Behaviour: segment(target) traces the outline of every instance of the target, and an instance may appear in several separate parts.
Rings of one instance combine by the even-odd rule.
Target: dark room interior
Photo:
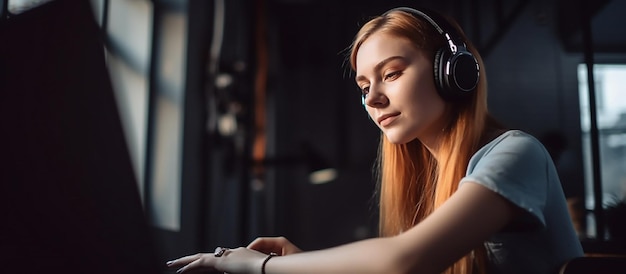
[[[552,154],[570,209],[571,217],[586,254],[594,256],[626,257],[626,104],[624,99],[626,75],[626,1],[504,0],[375,1],[283,0],[69,0],[30,1],[0,0],[0,118],[1,134],[0,204],[4,216],[0,232],[0,273],[48,273],[51,269],[69,273],[171,273],[164,269],[166,260],[200,252],[213,252],[216,246],[243,247],[258,236],[285,236],[305,250],[320,249],[378,236],[378,217],[373,168],[381,133],[363,109],[346,54],[357,30],[369,18],[397,6],[428,7],[455,18],[483,56],[489,84],[489,111],[508,127],[524,130],[541,140]]]

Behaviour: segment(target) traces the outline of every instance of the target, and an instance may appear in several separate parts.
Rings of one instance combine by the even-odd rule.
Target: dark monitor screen
[[[159,273],[149,227],[145,219],[135,177],[104,58],[104,50],[99,29],[88,1],[55,0],[20,14],[0,21],[0,158],[0,208],[2,212],[0,230],[0,259],[3,263],[0,272],[8,273]]]

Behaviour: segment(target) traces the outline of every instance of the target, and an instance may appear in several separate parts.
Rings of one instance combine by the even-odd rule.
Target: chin
[[[392,134],[385,134],[390,143],[398,145],[409,143],[411,141],[415,140],[415,138],[413,137],[404,136],[400,136]]]
[[[398,145],[405,144],[417,139],[418,134],[419,130],[419,127],[413,127],[409,128],[405,127],[392,127],[382,131],[390,143]]]

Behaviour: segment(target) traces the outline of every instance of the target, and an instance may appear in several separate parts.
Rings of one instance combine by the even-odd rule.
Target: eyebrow
[[[406,61],[406,58],[405,58],[401,56],[391,56],[381,61],[374,67],[374,71],[378,71],[379,70],[388,63],[394,60],[398,60]],[[361,81],[366,80],[365,76],[361,75],[359,75],[355,77],[355,81],[357,82]]]

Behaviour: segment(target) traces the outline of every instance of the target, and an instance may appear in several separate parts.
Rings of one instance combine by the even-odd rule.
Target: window
[[[16,15],[36,7],[46,3],[47,2],[52,1],[50,0],[7,0],[8,2],[8,10],[10,14]]]
[[[97,17],[102,14],[101,8],[108,8],[108,15],[106,28],[107,40],[107,62],[124,128],[132,162],[134,167],[141,194],[145,194],[143,189],[145,164],[147,117],[148,88],[152,32],[152,5],[147,1],[110,1],[108,7],[93,4],[97,8],[95,13]]]
[[[596,116],[597,120],[600,169],[602,193],[602,198],[601,202],[604,207],[614,203],[618,200],[626,199],[626,100],[624,100],[624,87],[626,83],[626,65],[598,64],[594,66],[594,77],[596,97]],[[593,210],[597,201],[594,197],[593,176],[594,172],[592,155],[590,110],[588,89],[587,68],[585,64],[580,64],[578,68],[581,114],[581,124],[583,148],[583,157],[585,172],[585,207],[588,211]],[[588,220],[587,229],[588,236],[594,237],[596,233],[594,220]]]
[[[139,187],[145,208],[153,224],[160,228],[176,231],[180,229],[181,180],[182,160],[182,132],[186,45],[186,15],[183,9],[157,1],[114,1],[92,0],[96,18],[104,26],[106,37],[106,59],[113,85]]]

